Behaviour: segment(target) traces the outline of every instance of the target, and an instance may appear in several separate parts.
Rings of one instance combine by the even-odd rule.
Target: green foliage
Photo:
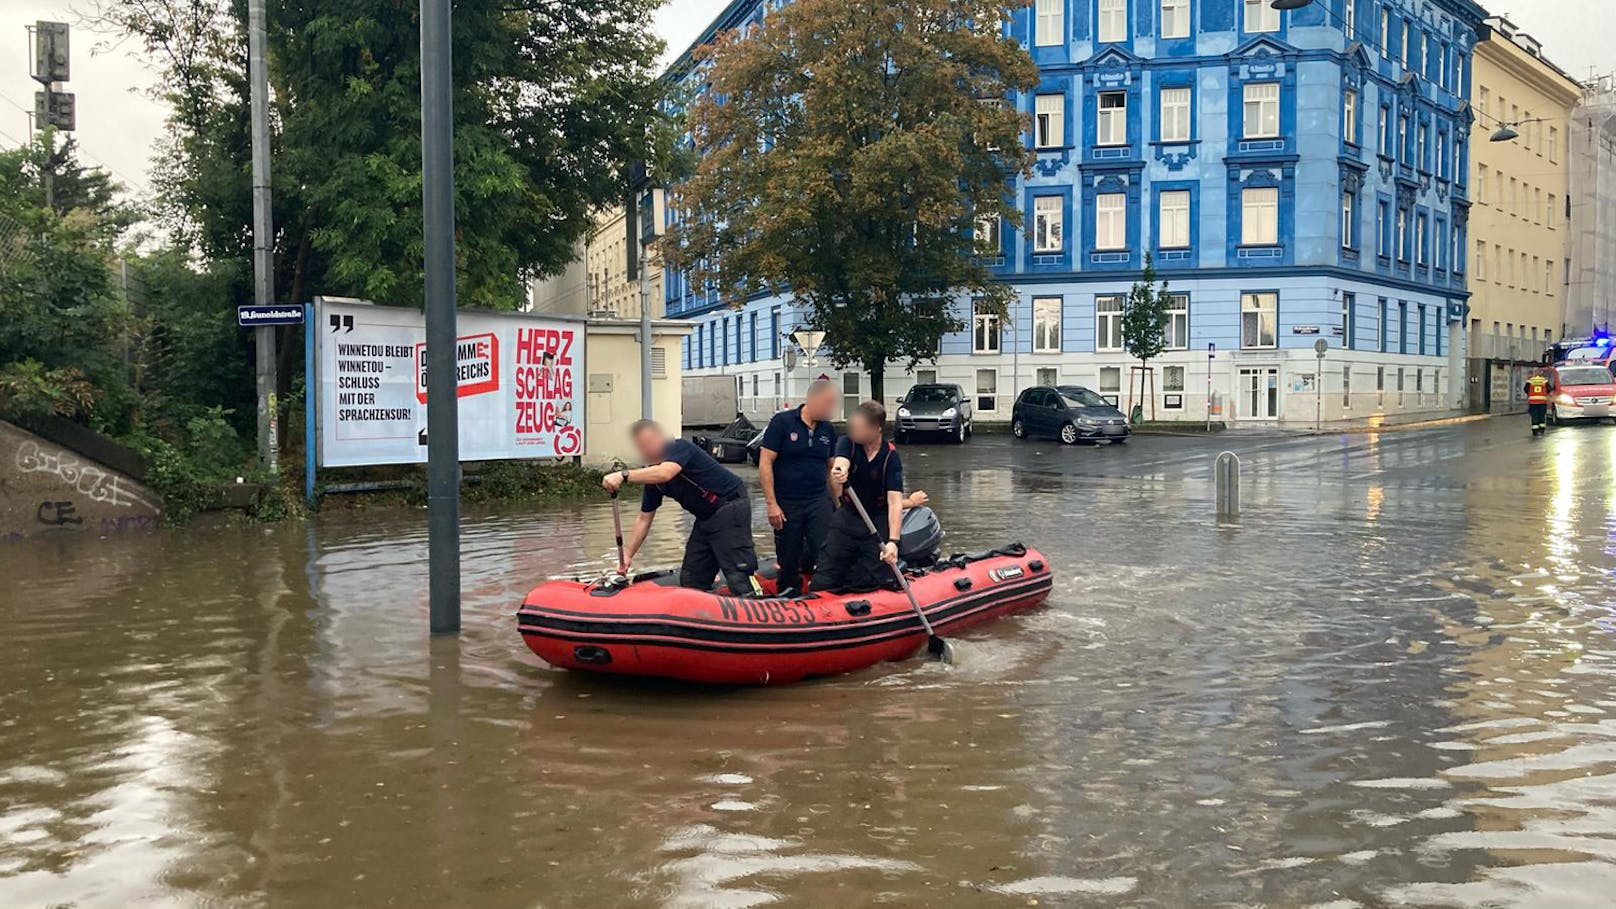
[[[468,485],[463,494],[464,499],[471,502],[549,501],[582,498],[599,492],[602,473],[573,464],[535,461],[503,461],[484,464],[475,474],[476,482]]]
[[[165,521],[182,521],[196,512],[219,506],[222,488],[240,476],[246,479],[262,479],[243,467],[251,461],[251,451],[228,418],[229,414],[220,408],[211,408],[191,418],[181,427],[171,429],[165,438],[143,430],[127,438],[148,461],[147,484],[163,496]]]
[[[622,201],[626,161],[665,159],[672,145],[653,69],[663,46],[645,26],[659,0],[592,0],[539,4],[517,0],[461,0],[455,4],[453,41],[458,293],[462,305],[509,310],[525,301],[528,278],[557,272],[571,260],[596,208]],[[389,0],[280,0],[269,7],[269,64],[274,106],[273,165],[277,285],[282,298],[302,301],[317,293],[356,296],[402,304],[421,303],[422,278],[419,25],[411,4]],[[208,259],[247,260],[250,250],[249,142],[243,4],[229,0],[98,0],[101,23],[136,37],[165,71],[160,92],[173,111],[169,165],[156,177],[169,226]]]
[[[997,217],[1018,226],[1020,213],[1007,197],[1007,181],[1031,168],[1032,155],[1024,142],[1025,118],[1007,104],[984,102],[1033,88],[1037,72],[1025,48],[997,27],[1021,2],[997,0],[798,0],[770,13],[759,30],[724,37],[697,54],[710,88],[696,99],[689,118],[700,158],[693,175],[678,187],[672,206],[686,216],[665,243],[666,261],[715,286],[733,304],[787,287],[806,308],[809,325],[826,331],[831,358],[839,366],[862,364],[880,397],[887,361],[932,359],[942,335],[964,327],[954,304],[962,296],[974,297],[983,308],[1002,312],[1012,292],[975,258],[972,236],[978,218]]]
[[[1147,252],[1141,279],[1133,285],[1126,300],[1121,325],[1124,348],[1144,364],[1164,352],[1167,342],[1166,333],[1170,300],[1165,280],[1158,285],[1152,256]]]
[[[96,397],[96,390],[78,369],[71,367],[48,369],[37,360],[29,359],[10,363],[0,363],[0,416],[22,421],[47,416],[74,418],[88,412]]]

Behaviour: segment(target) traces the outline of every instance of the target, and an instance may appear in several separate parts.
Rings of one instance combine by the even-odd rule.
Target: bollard
[[[1220,523],[1230,523],[1238,521],[1240,514],[1240,458],[1232,452],[1226,451],[1217,457],[1215,468],[1216,500],[1217,518]]]

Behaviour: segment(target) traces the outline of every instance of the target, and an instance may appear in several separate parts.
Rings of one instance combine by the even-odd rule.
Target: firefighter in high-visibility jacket
[[[1540,370],[1525,382],[1525,390],[1533,434],[1540,434],[1546,431],[1546,420],[1551,391],[1551,383],[1544,371]]]

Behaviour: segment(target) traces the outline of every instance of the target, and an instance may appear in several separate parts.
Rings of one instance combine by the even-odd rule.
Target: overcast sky
[[[73,23],[71,91],[77,93],[79,141],[88,158],[109,168],[137,193],[145,188],[153,146],[163,131],[164,110],[145,95],[155,76],[129,47],[106,48],[108,36],[93,34],[80,24],[73,10],[87,7],[87,0],[0,0],[0,143],[12,147],[24,139],[36,85],[27,78],[30,52],[24,26],[42,18]],[[1546,55],[1576,77],[1586,79],[1591,72],[1616,72],[1616,4],[1603,0],[1493,0],[1483,5],[1507,16],[1543,42]],[[670,0],[653,21],[668,45],[670,58],[688,46],[729,0]]]

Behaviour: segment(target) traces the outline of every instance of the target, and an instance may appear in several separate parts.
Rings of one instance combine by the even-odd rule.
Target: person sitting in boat
[[[625,547],[620,573],[625,573],[649,534],[656,511],[670,497],[695,518],[680,570],[679,586],[709,591],[720,574],[732,593],[741,597],[759,592],[753,576],[758,566],[752,535],[750,504],[741,479],[696,445],[684,439],[670,439],[656,421],[639,420],[630,427],[631,439],[648,466],[608,473],[601,485],[614,496],[625,483],[643,484],[641,510]]]
[[[860,404],[846,422],[846,435],[839,439],[830,474],[831,495],[841,504],[833,517],[811,586],[818,592],[848,592],[872,590],[892,586],[893,580],[889,565],[896,564],[904,509],[912,503],[904,496],[902,464],[895,445],[884,440],[886,412],[882,404],[872,400]],[[876,527],[877,535],[872,535],[856,508],[844,500],[844,496],[857,496]],[[916,493],[914,504],[924,504],[924,493]]]

